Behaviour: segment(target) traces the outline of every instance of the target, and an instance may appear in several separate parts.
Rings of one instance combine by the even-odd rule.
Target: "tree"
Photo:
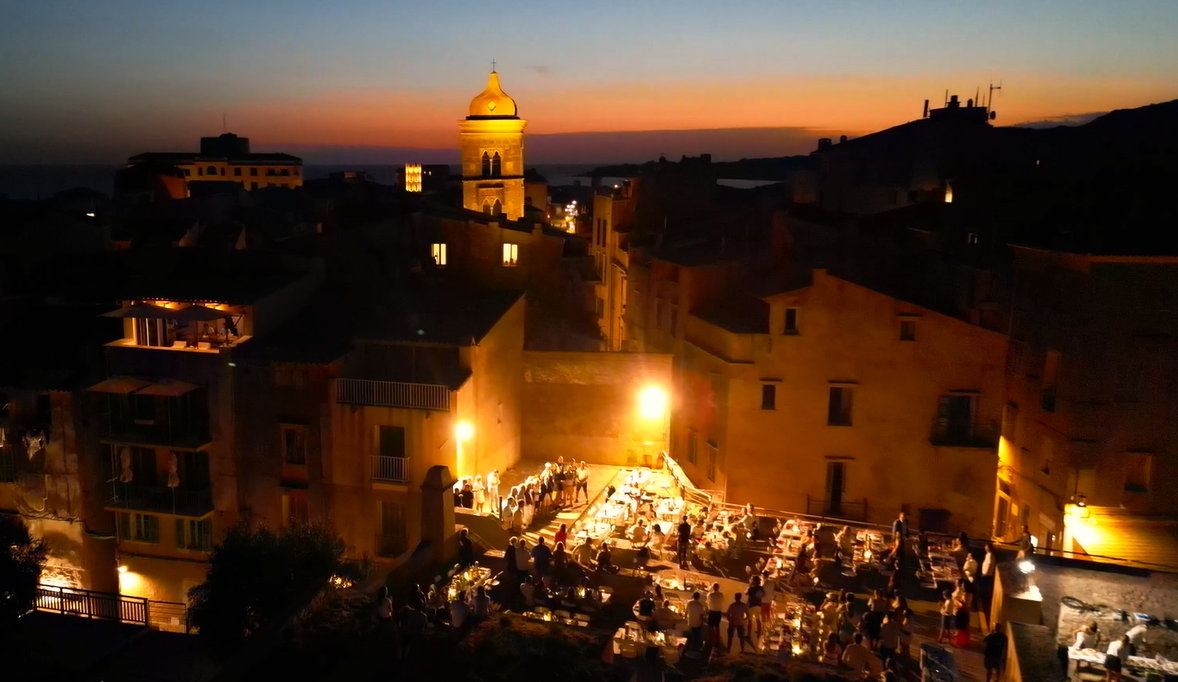
[[[0,514],[0,623],[11,623],[31,609],[35,602],[37,585],[48,555],[48,544],[42,539],[33,537],[23,519],[16,515]]]
[[[465,656],[454,660],[467,671],[470,679],[486,682],[509,682],[515,680],[543,679],[556,673],[562,682],[609,682],[618,678],[618,671],[601,662],[602,651],[609,641],[608,635],[517,618],[502,615],[499,619],[483,622],[461,645]]]
[[[219,649],[226,650],[235,648],[293,605],[295,601],[326,581],[340,566],[345,547],[343,540],[328,526],[317,524],[293,524],[278,534],[265,526],[253,527],[243,520],[230,529],[222,543],[213,548],[205,582],[189,590],[190,616],[202,637]]]

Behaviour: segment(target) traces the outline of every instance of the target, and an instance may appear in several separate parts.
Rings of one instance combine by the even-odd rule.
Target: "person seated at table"
[[[655,610],[654,617],[660,630],[668,630],[673,628],[677,620],[679,620],[679,616],[671,607],[670,600],[663,600],[660,606]]]
[[[617,570],[612,563],[612,557],[609,544],[608,542],[603,542],[597,555],[595,563],[596,570],[605,572],[616,573]]]
[[[484,620],[490,617],[491,609],[491,600],[487,594],[485,586],[479,585],[476,589],[476,594],[473,600],[473,607],[472,609],[474,618],[478,620]]]
[[[691,538],[698,541],[704,537],[706,530],[703,518],[702,516],[697,518],[695,524],[692,526],[691,533]]]
[[[529,607],[535,606],[537,602],[536,599],[537,589],[530,574],[524,577],[524,582],[519,586],[520,591],[524,598],[525,605]]]
[[[758,537],[758,520],[754,508],[752,504],[747,504],[743,511],[743,515],[740,521],[740,524],[748,535],[754,542]]]
[[[649,546],[653,549],[657,550],[662,548],[666,540],[666,535],[662,530],[660,524],[655,523],[652,527],[649,539]]]
[[[654,631],[658,629],[657,624],[654,620],[655,616],[656,604],[652,590],[646,590],[636,605],[636,612],[640,620],[648,630]]]
[[[646,545],[648,540],[647,535],[647,531],[644,520],[639,519],[636,524],[629,529],[627,534],[633,546],[636,548]]]
[[[702,562],[707,565],[714,565],[716,558],[716,550],[714,549],[710,540],[704,542],[702,547],[697,551],[697,555]]]
[[[595,555],[595,551],[591,539],[586,538],[585,540],[574,548],[572,552],[573,559],[576,563],[587,567],[591,565]]]

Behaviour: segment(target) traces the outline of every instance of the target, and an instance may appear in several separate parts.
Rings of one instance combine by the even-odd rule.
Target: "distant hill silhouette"
[[[786,157],[741,159],[737,161],[719,162],[711,163],[717,178],[737,180],[772,180],[785,181],[788,172],[811,167],[812,161],[809,155],[796,155]],[[620,164],[599,167],[581,174],[584,177],[636,177],[644,173],[653,172],[657,167],[658,161],[653,160],[640,164]]]

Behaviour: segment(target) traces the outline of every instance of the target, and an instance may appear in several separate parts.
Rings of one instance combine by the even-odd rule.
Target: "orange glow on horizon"
[[[512,87],[510,75],[504,75],[504,89],[518,101],[530,135],[575,133],[747,128],[812,128],[815,137],[835,131],[856,136],[919,118],[925,97],[933,108],[939,106],[947,83],[963,100],[973,96],[973,86],[988,83],[988,76],[926,74],[907,77],[813,76],[668,82],[655,87],[643,82],[582,85],[546,81],[547,87]],[[255,146],[279,149],[282,145],[375,146],[448,149],[457,147],[458,125],[479,85],[474,83],[468,91],[397,92],[386,89],[324,93],[296,101],[269,100],[247,105],[234,114],[235,128],[253,139]],[[1006,75],[1004,92],[994,100],[998,126],[1136,106],[1173,98],[1172,83],[1153,77],[1080,78],[1038,73]]]

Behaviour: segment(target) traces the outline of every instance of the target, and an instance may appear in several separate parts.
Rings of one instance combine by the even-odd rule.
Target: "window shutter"
[[[148,514],[144,519],[145,531],[147,542],[158,543],[159,539],[159,518]]]
[[[177,548],[184,549],[189,548],[189,544],[185,536],[185,521],[182,519],[175,519],[175,543]]]

